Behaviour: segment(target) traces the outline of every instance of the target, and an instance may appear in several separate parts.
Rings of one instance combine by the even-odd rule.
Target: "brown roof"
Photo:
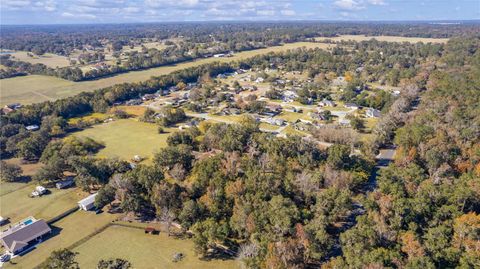
[[[19,250],[28,245],[29,242],[41,236],[51,232],[51,230],[47,223],[43,220],[38,220],[26,226],[14,227],[2,233],[0,237],[0,241],[4,246],[7,249],[11,252],[15,252]]]

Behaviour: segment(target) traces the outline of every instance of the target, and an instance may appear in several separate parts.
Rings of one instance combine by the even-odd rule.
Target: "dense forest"
[[[76,184],[86,190],[99,190],[96,203],[100,207],[117,200],[119,209],[146,218],[158,218],[168,223],[179,222],[185,233],[191,233],[199,256],[212,257],[212,249],[231,248],[247,268],[479,268],[480,261],[480,37],[452,38],[446,45],[419,44],[415,45],[385,43],[373,41],[352,43],[356,50],[338,48],[331,51],[298,49],[283,53],[273,53],[232,64],[213,64],[187,69],[139,83],[123,84],[57,101],[30,105],[2,117],[0,145],[3,158],[15,155],[28,160],[39,160],[46,165],[35,175],[35,179],[56,181],[64,170],[76,173]],[[381,103],[385,113],[375,130],[376,142],[361,150],[363,154],[354,153],[350,144],[337,143],[327,149],[321,149],[314,142],[295,136],[284,138],[261,132],[256,121],[246,116],[239,124],[209,124],[204,122],[195,127],[173,134],[168,140],[168,146],[157,153],[151,165],[142,164],[133,169],[126,162],[114,159],[97,159],[91,156],[103,145],[88,139],[55,139],[67,131],[66,119],[93,111],[105,111],[116,102],[127,100],[183,82],[206,83],[218,74],[231,71],[238,67],[263,69],[268,66],[307,72],[321,88],[323,78],[330,72],[337,75],[354,72],[359,81],[352,81],[351,90],[368,81],[381,81],[402,87],[402,95],[397,99]],[[378,172],[374,190],[368,191],[374,166],[373,154],[379,146],[392,143],[398,146],[396,159],[390,166]],[[24,125],[39,124],[40,130],[32,133],[25,130]],[[350,92],[348,86],[343,98],[362,98]],[[384,31],[402,31],[394,25]]]

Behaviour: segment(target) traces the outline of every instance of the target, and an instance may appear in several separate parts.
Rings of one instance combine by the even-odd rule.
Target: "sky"
[[[126,23],[149,22],[186,21],[205,21],[244,20],[258,21],[265,20],[347,20],[354,21],[451,20],[480,20],[480,0],[0,0],[0,24],[73,24],[96,23]]]

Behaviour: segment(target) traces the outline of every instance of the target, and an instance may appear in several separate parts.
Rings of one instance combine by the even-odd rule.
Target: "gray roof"
[[[2,233],[0,237],[1,243],[11,252],[15,252],[19,250],[28,245],[29,242],[52,231],[48,224],[43,220],[37,220],[32,223],[28,225],[23,226],[17,226],[10,229]]]

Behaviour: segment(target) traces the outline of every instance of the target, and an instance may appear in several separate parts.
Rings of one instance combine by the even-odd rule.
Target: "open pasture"
[[[26,62],[34,64],[39,64],[37,63],[43,64],[51,68],[64,67],[70,66],[70,62],[68,58],[64,56],[48,53],[47,53],[43,55],[35,55],[35,54],[24,51],[18,51],[11,53],[12,59]]]
[[[89,137],[97,141],[105,144],[105,148],[101,149],[96,155],[100,157],[117,157],[126,160],[130,160],[135,155],[139,155],[146,158],[152,157],[155,152],[162,148],[167,146],[166,140],[170,133],[178,129],[172,128],[164,128],[164,133],[159,134],[157,125],[155,124],[141,122],[136,119],[124,119],[106,123],[100,124],[72,134],[81,137]]]
[[[0,82],[0,105],[18,102],[25,104],[35,103],[69,97],[84,91],[92,91],[122,83],[145,81],[151,77],[163,75],[183,69],[217,61],[222,62],[229,62],[243,59],[271,52],[277,52],[304,47],[307,48],[321,48],[325,49],[336,46],[332,44],[305,42],[297,42],[278,46],[248,51],[240,52],[231,57],[217,58],[212,57],[208,58],[204,58],[193,61],[170,65],[138,71],[133,71],[95,80],[76,82],[65,80],[60,78],[38,75],[33,75],[3,79]]]
[[[200,260],[195,254],[193,250],[194,246],[192,240],[182,239],[176,239],[163,232],[157,235],[145,234],[143,229],[112,225],[108,228],[77,247],[73,250],[79,253],[77,259],[81,268],[95,268],[99,260],[113,258],[123,258],[131,262],[133,268],[158,268],[171,269],[201,269],[240,268],[235,260]],[[183,253],[185,257],[181,261],[173,262],[172,258],[175,253]]]

